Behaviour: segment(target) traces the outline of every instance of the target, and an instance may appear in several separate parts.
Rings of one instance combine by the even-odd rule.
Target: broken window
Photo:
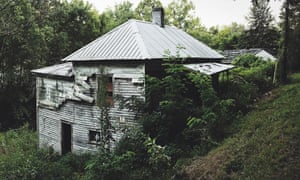
[[[46,87],[43,86],[41,87],[40,88],[39,96],[40,100],[45,100],[46,98]]]
[[[51,89],[50,92],[50,101],[56,103],[57,103],[57,89]]]
[[[41,79],[41,84],[39,88],[38,99],[39,101],[39,105],[44,107],[51,108],[57,108],[58,96],[58,84],[55,85],[57,86],[52,86],[44,82],[44,79]]]
[[[98,144],[100,143],[100,132],[98,131],[90,130],[89,133],[89,143]]]
[[[106,106],[113,106],[113,80],[111,76],[105,76],[103,77],[99,76],[98,79],[98,87],[97,100],[97,104],[101,106],[105,105]]]
[[[110,107],[111,106],[113,105],[113,84],[112,77],[107,77],[106,92],[107,98],[106,96],[106,101]]]
[[[41,79],[41,85],[39,89],[39,99],[41,100],[45,100],[46,98],[46,89],[45,84],[43,79]]]

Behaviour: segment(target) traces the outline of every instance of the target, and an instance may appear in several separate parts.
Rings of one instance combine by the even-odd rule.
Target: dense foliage
[[[0,179],[154,179],[165,179],[170,176],[170,157],[165,154],[163,148],[155,143],[155,140],[148,138],[141,131],[133,131],[125,136],[126,142],[131,142],[135,145],[131,145],[137,149],[131,149],[126,147],[121,143],[115,152],[106,152],[101,149],[95,154],[83,154],[79,155],[71,154],[60,156],[51,149],[38,149],[37,144],[36,133],[28,129],[28,125],[18,129],[5,132],[0,134]]]
[[[255,99],[264,92],[256,82],[252,75],[247,77],[250,71],[255,74],[264,81],[266,76],[264,68],[256,69],[262,65],[255,67],[238,70],[239,74],[235,74],[227,81],[222,81],[223,91],[219,97],[212,87],[210,77],[188,71],[175,61],[174,57],[170,56],[165,62],[166,73],[163,78],[148,77],[147,102],[145,109],[135,108],[142,112],[143,129],[129,130],[112,153],[99,146],[99,151],[95,154],[83,154],[79,155],[69,154],[60,156],[49,149],[38,149],[36,145],[37,141],[35,133],[26,127],[0,134],[0,179],[11,179],[21,178],[30,179],[66,179],[70,178],[95,179],[167,179],[176,173],[177,169],[182,166],[183,158],[199,155],[204,155],[226,137],[230,132],[227,128],[244,113],[249,111]]]
[[[214,150],[210,152],[207,156],[194,158],[191,165],[185,167],[183,173],[181,173],[181,179],[272,179],[300,179],[300,142],[299,138],[300,132],[300,79],[300,73],[291,75],[291,83],[273,90],[271,94],[256,104],[255,109],[235,123],[232,127],[235,131],[234,135],[224,141],[224,143]]]
[[[1,133],[0,136],[1,145],[0,146],[0,179],[5,179],[67,179],[70,177],[80,177],[81,173],[83,172],[85,167],[83,163],[91,157],[88,155],[71,155],[71,154],[61,157],[50,149],[37,149],[37,137],[35,132],[28,130],[28,126],[23,127],[15,130],[11,130],[5,133]]]
[[[33,69],[46,65],[51,65],[60,61],[60,59],[90,41],[94,39],[102,33],[100,26],[100,21],[99,16],[96,11],[92,9],[91,5],[85,3],[81,0],[75,0],[70,2],[64,1],[48,0],[42,1],[20,0],[9,0],[11,1],[0,0],[0,59],[0,113],[1,119],[0,126],[0,130],[17,127],[27,121],[31,120],[30,125],[35,125],[35,107],[34,78],[30,72]]]

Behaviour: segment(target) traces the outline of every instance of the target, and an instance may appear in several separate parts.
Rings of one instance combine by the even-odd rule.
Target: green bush
[[[72,172],[72,176],[79,177],[83,176],[85,174],[85,170],[87,162],[93,159],[94,155],[86,153],[82,154],[75,154],[69,153],[65,155],[60,157],[58,163],[60,164],[64,167],[68,167],[68,169]]]
[[[125,153],[121,155],[116,155],[112,153],[108,152],[105,152],[100,150],[96,156],[90,161],[87,164],[85,168],[86,171],[85,178],[90,179],[109,179],[113,180],[124,179],[129,179],[130,175],[130,173],[132,170],[133,161],[135,158],[135,153],[130,151],[128,151]]]
[[[0,134],[0,148],[2,152],[0,154],[0,179],[69,179],[73,174],[73,169],[69,164],[65,164],[60,162],[61,157],[51,149],[37,149],[37,138],[36,133],[28,129],[28,124],[19,129],[7,131],[7,132]]]
[[[223,99],[234,99],[234,104],[233,108],[235,112],[241,112],[243,113],[248,112],[254,101],[259,98],[265,93],[269,91],[274,87],[273,80],[274,70],[275,64],[267,61],[263,61],[262,59],[251,54],[246,54],[236,58],[233,62],[237,67],[233,72],[233,75],[229,81],[225,81],[221,82],[220,87],[222,90],[220,94]]]
[[[275,65],[272,63],[267,63],[257,67],[252,68],[249,70],[244,70],[243,73],[244,76],[247,81],[252,83],[256,85],[258,87],[258,91],[261,95],[262,94],[266,92],[269,91],[273,88],[274,88],[273,80],[274,70]]]
[[[234,64],[234,65],[247,68],[256,67],[266,64],[267,62],[261,59],[263,58],[259,57],[258,57],[252,54],[244,54],[242,55],[237,57],[233,60],[232,64]]]

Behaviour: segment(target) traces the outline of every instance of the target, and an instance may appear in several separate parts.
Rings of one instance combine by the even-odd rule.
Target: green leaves
[[[30,71],[37,68],[47,65],[52,65],[59,62],[63,57],[99,36],[102,32],[100,26],[100,18],[97,12],[88,4],[81,0],[66,1],[50,0],[39,1],[23,0],[0,0],[0,72],[0,116],[4,119],[1,122],[1,128],[14,128],[19,126],[30,118],[35,125],[35,120],[34,78]]]
[[[135,18],[140,19],[144,21],[152,21],[152,8],[155,7],[162,7],[160,0],[142,0],[137,6],[137,8],[135,10]]]
[[[261,59],[263,58],[259,57],[258,57],[252,54],[246,54],[239,56],[234,59],[232,63],[237,66],[248,68],[257,67],[268,64],[268,62]]]

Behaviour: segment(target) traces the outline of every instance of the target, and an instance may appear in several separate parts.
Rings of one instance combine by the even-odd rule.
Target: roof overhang
[[[32,70],[30,71],[38,76],[49,77],[55,77],[64,78],[66,79],[73,78],[74,74],[73,75],[72,68],[73,68],[72,63],[68,62],[69,63],[58,64],[41,68],[39,69]]]
[[[222,72],[227,71],[235,67],[233,65],[217,63],[197,63],[195,64],[186,64],[184,65],[185,67],[194,71],[196,71],[206,75],[212,75],[217,74]]]

